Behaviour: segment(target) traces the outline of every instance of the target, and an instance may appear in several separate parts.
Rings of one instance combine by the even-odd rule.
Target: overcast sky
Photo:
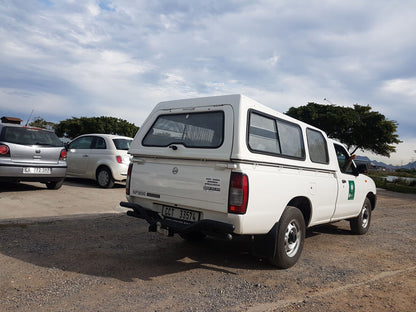
[[[155,104],[166,100],[215,95],[242,93],[281,112],[312,102],[350,106],[356,104],[367,105],[399,123],[398,134],[403,142],[390,159],[374,158],[396,164],[405,164],[416,159],[416,1],[355,1],[320,0],[300,1],[263,1],[243,0],[193,1],[167,0],[137,1],[85,0],[81,1],[27,0],[0,0],[0,115],[19,117],[25,121],[34,109],[33,116],[56,122],[72,117],[111,116],[121,118],[140,126]]]

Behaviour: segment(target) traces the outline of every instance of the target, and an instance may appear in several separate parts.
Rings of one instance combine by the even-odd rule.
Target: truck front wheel
[[[366,198],[363,205],[359,215],[357,217],[350,220],[350,227],[353,234],[360,235],[366,234],[370,226],[372,208],[370,200]]]
[[[280,219],[278,226],[274,227],[275,231],[274,250],[273,256],[269,259],[270,263],[280,268],[285,269],[294,265],[298,260],[302,251],[304,242],[306,229],[303,215],[299,209],[295,207],[287,206]]]

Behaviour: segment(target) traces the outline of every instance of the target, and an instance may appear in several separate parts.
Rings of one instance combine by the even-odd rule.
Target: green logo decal
[[[348,200],[353,200],[355,196],[355,182],[353,181],[349,181],[349,187]]]

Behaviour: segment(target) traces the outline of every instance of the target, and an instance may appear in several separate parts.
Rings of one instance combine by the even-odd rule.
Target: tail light
[[[117,154],[116,159],[119,164],[122,164],[123,162],[123,160],[121,156],[118,155]]]
[[[126,186],[126,195],[130,195],[130,188],[131,174],[133,165],[132,161],[129,165],[127,173]]]
[[[3,144],[0,144],[0,156],[10,156],[10,150],[8,146]]]
[[[62,149],[60,153],[60,157],[59,160],[66,160],[67,158],[67,151],[64,149]]]
[[[228,212],[230,213],[241,214],[245,214],[247,209],[248,199],[248,177],[241,173],[231,172],[230,185],[229,193]]]

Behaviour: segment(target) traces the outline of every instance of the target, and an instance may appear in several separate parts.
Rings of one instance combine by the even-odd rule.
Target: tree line
[[[397,150],[394,144],[401,143],[398,134],[396,133],[398,125],[396,121],[387,120],[385,116],[378,112],[372,110],[370,106],[363,106],[355,104],[353,108],[334,105],[327,105],[310,102],[305,106],[296,107],[291,107],[286,114],[323,130],[327,133],[328,137],[336,139],[346,145],[350,153],[353,154],[358,150],[367,150],[380,155],[388,157]]]
[[[71,139],[83,134],[94,133],[114,134],[132,137],[136,134],[139,128],[132,123],[130,123],[125,120],[113,117],[100,116],[102,117],[79,117],[81,118],[74,117],[55,123],[49,122],[40,117],[36,117],[33,121],[29,123],[30,126],[44,128],[54,130],[58,137],[63,137]]]

